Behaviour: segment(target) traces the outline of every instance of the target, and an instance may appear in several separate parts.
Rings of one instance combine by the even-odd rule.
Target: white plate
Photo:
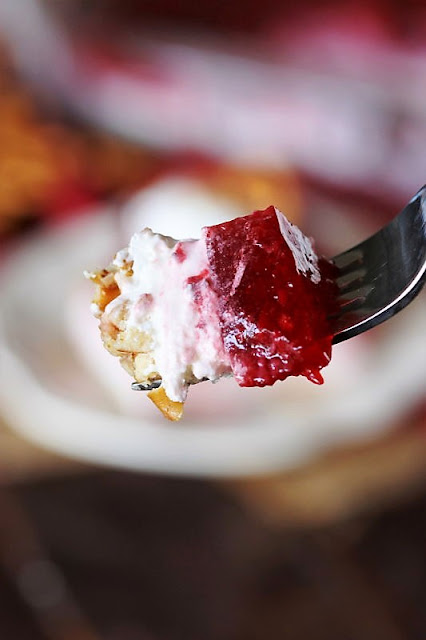
[[[0,273],[2,288],[0,318],[0,407],[10,424],[32,441],[68,456],[121,468],[207,476],[231,476],[261,473],[293,467],[334,446],[376,436],[387,428],[390,420],[402,414],[425,393],[426,349],[424,337],[426,315],[425,298],[419,298],[403,313],[370,333],[336,347],[332,363],[324,372],[326,384],[319,388],[303,379],[292,379],[268,389],[241,389],[231,380],[199,385],[191,390],[185,419],[178,425],[166,423],[141,393],[129,392],[130,379],[126,376],[114,378],[105,370],[99,379],[95,374],[104,367],[119,371],[119,363],[101,351],[95,368],[90,366],[100,345],[95,320],[89,315],[90,285],[80,287],[80,275],[84,268],[103,264],[117,249],[117,221],[111,213],[103,210],[78,219],[69,225],[34,238],[14,253]]]

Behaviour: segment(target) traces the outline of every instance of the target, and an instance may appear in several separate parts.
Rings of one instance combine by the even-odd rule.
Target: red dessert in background
[[[272,207],[204,230],[213,288],[219,300],[219,315],[225,348],[230,357],[234,377],[240,386],[265,386],[288,377],[301,375],[318,384],[324,382],[319,370],[330,362],[332,337],[327,318],[331,311],[334,295],[334,285],[331,276],[332,267],[325,259],[317,257],[309,240],[277,210]]]

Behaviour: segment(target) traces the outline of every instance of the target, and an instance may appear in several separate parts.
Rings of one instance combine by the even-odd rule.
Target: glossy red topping
[[[308,273],[298,273],[293,253],[281,232],[275,208],[270,207],[245,217],[204,229],[204,234],[211,273],[211,284],[219,300],[220,321],[225,348],[229,354],[234,375],[240,386],[259,386],[270,385],[289,376],[304,375],[313,382],[321,384],[323,380],[319,370],[330,361],[332,338],[327,318],[333,299],[334,285],[330,277],[330,264],[324,259],[317,260],[322,279],[315,284]]]

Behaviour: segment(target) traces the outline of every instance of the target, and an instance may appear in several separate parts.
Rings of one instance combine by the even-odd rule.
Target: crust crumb
[[[172,401],[167,395],[163,387],[160,387],[151,391],[147,394],[150,399],[168,420],[173,421],[178,421],[182,418],[184,403]]]

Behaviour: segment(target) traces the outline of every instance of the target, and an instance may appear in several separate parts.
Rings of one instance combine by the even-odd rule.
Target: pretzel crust
[[[154,371],[147,376],[145,372],[148,368],[152,370],[153,359],[151,347],[151,337],[146,333],[142,332],[135,328],[126,327],[126,321],[128,310],[125,304],[118,306],[112,313],[104,314],[106,307],[121,294],[115,278],[116,269],[112,267],[108,268],[88,274],[89,279],[96,285],[95,295],[92,301],[99,311],[100,315],[100,328],[102,340],[105,347],[111,354],[118,357],[122,366],[136,382],[148,384],[161,379],[159,373]],[[178,421],[182,418],[184,403],[172,401],[167,395],[164,388],[160,387],[151,391],[147,395],[162,413],[164,417],[171,421]]]
[[[150,399],[167,419],[174,422],[179,421],[183,415],[184,403],[172,401],[167,395],[163,387],[160,387],[151,391],[147,394]]]

